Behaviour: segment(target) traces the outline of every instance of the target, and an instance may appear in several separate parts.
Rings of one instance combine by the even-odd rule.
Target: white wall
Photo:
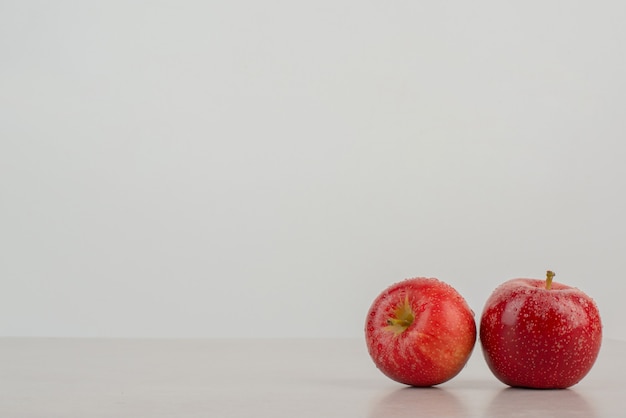
[[[458,288],[478,314],[490,292],[502,281],[517,276],[542,277],[548,267],[558,272],[555,280],[580,287],[598,301],[608,337],[626,339],[625,318],[626,213],[626,59],[626,6],[620,1],[445,2],[328,0],[304,1],[27,1],[7,0],[0,5],[0,336],[154,336],[158,337],[361,336],[365,312],[378,292],[393,282],[415,275],[436,276]]]

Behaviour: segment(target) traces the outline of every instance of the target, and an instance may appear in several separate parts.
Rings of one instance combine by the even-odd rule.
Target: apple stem
[[[392,318],[387,320],[387,324],[389,325],[402,327],[406,328],[413,322],[407,319],[402,319]]]
[[[552,286],[552,281],[555,274],[553,271],[548,270],[546,274],[546,286],[545,286],[547,290],[550,290]]]

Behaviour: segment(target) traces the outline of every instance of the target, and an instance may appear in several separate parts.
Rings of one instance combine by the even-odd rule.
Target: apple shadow
[[[369,418],[407,418],[422,417],[426,418],[433,417],[447,417],[452,418],[468,416],[468,410],[458,398],[449,391],[436,387],[419,388],[415,387],[406,387],[395,391],[385,396],[376,403],[368,415]]]
[[[579,393],[570,389],[538,389],[516,388],[509,387],[498,392],[488,406],[485,416],[502,418],[527,416],[532,417],[576,417],[595,418],[597,414],[592,405]]]

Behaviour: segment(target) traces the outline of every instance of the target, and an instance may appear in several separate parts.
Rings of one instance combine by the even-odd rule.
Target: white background
[[[307,1],[1,1],[0,7],[0,336],[177,337],[360,337],[370,301],[387,285],[411,276],[436,276],[458,288],[478,314],[495,286],[512,277],[542,277],[547,268],[557,271],[555,280],[582,288],[599,303],[607,337],[624,339],[626,247],[626,145],[626,4],[618,1],[449,2],[325,0]]]

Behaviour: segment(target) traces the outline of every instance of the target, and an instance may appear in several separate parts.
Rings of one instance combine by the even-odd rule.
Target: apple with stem
[[[406,279],[406,280],[392,285],[383,291],[373,302],[367,316],[365,328],[366,343],[370,356],[380,371],[393,380],[412,386],[428,387],[442,383],[456,376],[464,366],[469,358],[476,341],[477,331],[473,312],[460,294],[451,286],[434,278],[419,278]]]
[[[493,374],[501,381],[509,386],[533,388],[566,388],[576,384],[590,371],[599,353],[602,337],[602,327],[599,311],[594,301],[581,290],[553,281],[554,273],[548,270],[546,280],[522,278],[509,280],[498,287],[487,300],[480,321],[480,341],[485,359]]]

